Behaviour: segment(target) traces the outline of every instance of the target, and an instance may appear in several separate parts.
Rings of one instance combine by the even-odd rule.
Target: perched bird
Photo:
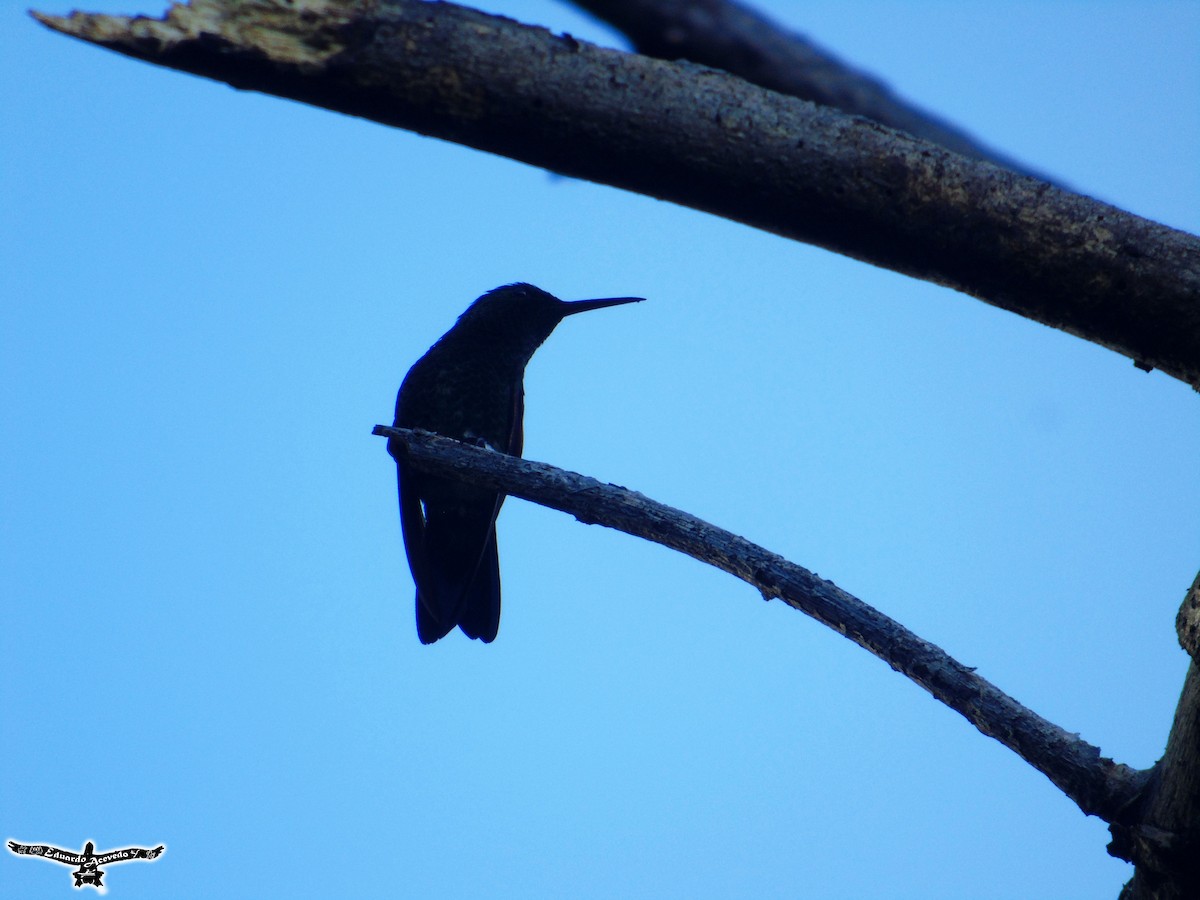
[[[408,372],[397,394],[395,426],[418,428],[520,457],[523,447],[524,371],[533,354],[565,316],[643,300],[631,297],[565,302],[529,284],[519,283],[499,287],[478,298]],[[458,625],[467,636],[490,643],[497,635],[500,612],[500,587],[495,522],[505,495],[454,480],[420,473],[408,463],[401,444],[393,439],[387,446],[397,465],[403,540],[416,588],[417,631],[422,644],[437,641]]]

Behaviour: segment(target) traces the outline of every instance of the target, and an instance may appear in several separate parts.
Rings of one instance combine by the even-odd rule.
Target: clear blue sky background
[[[72,846],[168,845],[162,860],[111,867],[111,897],[748,897],[1113,898],[1131,870],[1104,853],[1108,835],[1037,772],[847,640],[724,575],[661,548],[515,500],[499,525],[506,608],[498,641],[418,645],[389,457],[371,425],[390,421],[395,390],[408,367],[482,290],[526,279],[566,298],[640,294],[650,302],[566,322],[534,359],[527,377],[526,455],[635,488],[740,533],[821,573],[936,642],[1031,707],[1134,767],[1160,755],[1185,669],[1172,618],[1200,562],[1197,396],[1182,384],[1095,346],[937,287],[665,203],[558,177],[497,157],[131,61],[47,32],[10,5],[0,15],[0,341],[0,595],[0,838]],[[1200,12],[1196,3],[772,3],[767,10],[991,143],[1088,193],[1176,227],[1200,231]],[[0,853],[0,897],[75,897],[66,867]],[[561,4],[494,0],[491,9],[617,47],[621,39]],[[160,5],[93,1],[87,9],[158,14]]]

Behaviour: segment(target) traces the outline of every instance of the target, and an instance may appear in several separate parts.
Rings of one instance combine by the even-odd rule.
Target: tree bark
[[[950,287],[1123,353],[1144,369],[1158,368],[1200,390],[1200,240],[1080,195],[957,154],[870,121],[759,88],[728,74],[688,63],[670,63],[613,51],[450,4],[394,0],[314,0],[294,5],[281,0],[196,0],[172,8],[163,20],[75,14],[68,18],[35,15],[52,28],[149,61],[454,141],[560,172],[670,200]]]
[[[492,489],[571,514],[585,524],[600,524],[667,546],[746,581],[768,600],[775,598],[825,624],[887,663],[969,720],[976,728],[1014,751],[1052,781],[1087,814],[1115,822],[1133,805],[1149,775],[1102,756],[1100,749],[1037,715],[938,647],[922,639],[882,613],[821,577],[739,536],[628,489],[547,465],[468,445],[425,432],[376,425],[372,433],[401,441],[414,468]]]
[[[762,14],[732,0],[571,0],[574,4],[625,33],[638,53],[666,60],[684,59],[726,71],[762,87],[865,117],[939,145],[957,154],[991,162],[1026,175],[1050,179],[987,147],[948,122],[899,98],[881,80],[853,67],[801,35],[787,31]]]
[[[197,0],[173,7],[163,20],[75,14],[68,18],[34,15],[52,28],[148,61],[465,144],[569,175],[613,185],[693,207],[947,286],[1115,350],[1200,389],[1200,240],[1079,195],[954,153],[871,121],[822,108],[695,64],[662,62],[612,51],[452,5],[411,0]],[[1126,897],[1200,897],[1200,665],[1191,665],[1163,761],[1140,772],[1100,756],[1099,749],[1039,717],[939,649],[825,580],[740,538],[636,494],[566,472],[429,436],[378,427],[376,432],[403,439],[416,465],[513,494],[662,543],[709,562],[834,628],[902,672],[1037,767],[1085,811],[1112,823],[1111,852],[1138,865]],[[1180,614],[1180,643],[1196,655],[1196,589]]]
[[[1200,896],[1200,666],[1194,659],[1189,667],[1164,756],[1153,769],[1153,775],[1138,802],[1135,816],[1132,810],[1121,817],[1123,821],[1110,825],[1113,840],[1109,848],[1111,854],[1135,862],[1135,875],[1121,893],[1122,900],[1194,900]]]

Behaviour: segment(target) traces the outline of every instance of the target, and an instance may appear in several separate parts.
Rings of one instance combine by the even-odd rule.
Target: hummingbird
[[[471,304],[452,327],[408,370],[396,399],[394,426],[421,429],[519,457],[523,450],[524,372],[531,357],[565,316],[643,300],[637,297],[564,301],[528,283],[515,283],[490,290]],[[505,495],[443,477],[427,475],[410,466],[401,443],[391,439],[387,449],[396,462],[403,541],[416,588],[417,635],[423,644],[434,643],[458,626],[467,636],[489,643],[497,636],[500,613],[500,583],[495,523]]]

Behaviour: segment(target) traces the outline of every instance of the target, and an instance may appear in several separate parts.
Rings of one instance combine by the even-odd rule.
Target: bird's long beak
[[[646,298],[634,297],[596,299],[573,301],[563,301],[566,309],[563,313],[564,317],[575,314],[597,309],[643,301]]]

